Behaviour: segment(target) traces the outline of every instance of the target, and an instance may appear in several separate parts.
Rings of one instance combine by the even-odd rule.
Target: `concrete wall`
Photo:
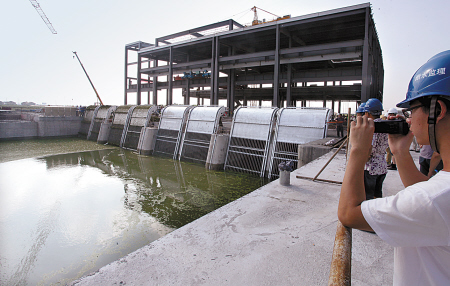
[[[65,117],[75,117],[77,108],[75,107],[64,107],[52,106],[48,106],[44,108],[45,110],[45,116]]]
[[[0,139],[14,139],[37,138],[49,137],[72,136],[76,136],[80,129],[82,117],[44,117],[35,115],[34,117],[26,118],[32,121],[4,121],[0,122]]]
[[[41,137],[68,136],[76,136],[81,126],[82,117],[77,117],[39,117],[38,124],[38,136]]]
[[[38,123],[29,121],[4,121],[0,123],[0,139],[5,139],[26,138],[33,138],[38,136]]]
[[[331,139],[327,138],[323,138],[325,139],[320,139],[315,141],[304,144],[298,146],[298,168],[299,168],[318,158],[327,153],[331,151],[332,147],[322,145]]]

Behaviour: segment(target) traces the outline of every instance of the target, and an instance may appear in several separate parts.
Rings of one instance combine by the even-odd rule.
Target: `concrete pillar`
[[[322,142],[323,145],[323,140],[324,139],[316,141],[300,145],[298,145],[298,167],[296,168],[299,168],[318,158],[323,155],[331,151],[333,147],[324,146],[320,144],[317,144],[317,142]]]
[[[157,131],[158,133],[158,128],[150,127],[142,127],[137,149],[138,153],[142,155],[151,155],[154,149],[156,141]]]
[[[215,170],[223,170],[226,157],[226,153],[228,149],[229,134],[213,134],[211,137],[208,153],[206,161],[206,166],[205,164],[206,169]]]
[[[108,142],[108,138],[110,133],[110,129],[112,124],[112,122],[103,122],[100,127],[99,134],[98,133],[97,143],[100,144],[105,144]]]

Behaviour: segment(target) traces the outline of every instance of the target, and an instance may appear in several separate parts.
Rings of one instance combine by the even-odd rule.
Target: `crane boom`
[[[271,22],[282,20],[290,18],[290,15],[288,15],[281,17],[265,10],[255,6],[250,9],[254,12],[254,17],[252,23],[252,25],[257,25],[266,23]],[[276,19],[269,21],[266,22],[265,20],[262,21],[258,20],[258,18],[257,9],[258,9],[274,16],[277,17]]]
[[[92,82],[84,67],[79,58],[76,52],[73,52],[77,58],[80,64],[88,79],[91,85],[94,90],[94,92],[95,92],[98,99],[101,105],[103,105],[103,103],[101,99]]]
[[[36,10],[41,17],[42,19],[53,34],[57,34],[56,30],[54,28],[49,20],[40,6],[40,4],[35,0],[30,0],[30,1],[32,5]]]

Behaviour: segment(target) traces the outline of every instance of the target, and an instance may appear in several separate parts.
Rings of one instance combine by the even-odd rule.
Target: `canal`
[[[258,188],[268,182],[258,177],[237,173],[209,171],[200,165],[175,161],[168,158],[141,156],[133,152],[114,147],[99,145],[93,142],[73,138],[69,139],[55,139],[0,142],[0,242],[0,285],[37,285],[66,284],[130,253],[180,227]]]

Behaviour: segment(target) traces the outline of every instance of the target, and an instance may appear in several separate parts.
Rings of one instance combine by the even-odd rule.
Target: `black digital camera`
[[[403,119],[395,119],[391,120],[383,120],[374,122],[375,126],[375,133],[401,134],[404,135],[408,134],[409,130],[409,126],[407,122]]]

